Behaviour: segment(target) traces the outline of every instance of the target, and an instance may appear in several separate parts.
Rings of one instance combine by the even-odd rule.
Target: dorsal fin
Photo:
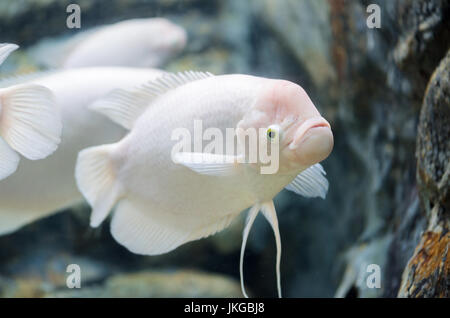
[[[112,91],[105,97],[96,101],[88,108],[104,115],[129,130],[133,127],[134,123],[153,101],[163,94],[187,83],[207,78],[214,75],[208,72],[201,72],[187,71],[176,73],[167,73],[156,79],[133,89],[116,89]]]

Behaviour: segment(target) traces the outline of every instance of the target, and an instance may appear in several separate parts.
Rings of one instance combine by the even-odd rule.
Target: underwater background
[[[335,144],[332,154],[323,163],[330,185],[327,199],[306,199],[284,190],[275,199],[283,245],[281,270],[284,295],[288,297],[450,297],[450,201],[449,197],[450,151],[450,2],[442,0],[419,1],[409,0],[380,1],[310,0],[146,0],[75,1],[57,0],[0,0],[0,42],[17,43],[22,47],[2,65],[2,75],[34,71],[41,67],[32,50],[38,45],[51,49],[80,31],[66,27],[66,7],[71,3],[80,4],[83,30],[132,18],[164,17],[184,27],[189,37],[185,50],[162,68],[171,71],[194,70],[211,72],[215,74],[240,73],[291,80],[304,88],[333,129]],[[112,239],[107,222],[99,229],[89,228],[89,207],[81,205],[29,225],[14,233],[0,238],[0,297],[241,297],[238,266],[244,218],[219,234],[183,245],[172,252],[161,256],[139,256],[128,251]],[[275,244],[271,227],[259,216],[249,236],[244,268],[249,295],[259,297],[276,297]],[[82,289],[67,289],[67,264],[79,264],[82,270]],[[366,282],[368,264],[378,264],[381,270],[381,288],[369,288]],[[381,28],[369,28],[367,7],[374,2],[381,10]]]

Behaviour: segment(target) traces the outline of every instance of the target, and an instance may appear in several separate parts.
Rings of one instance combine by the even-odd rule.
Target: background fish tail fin
[[[277,255],[276,256],[276,267],[277,285],[278,295],[280,299],[282,297],[281,288],[280,264],[281,262],[281,240],[277,216],[275,208],[273,201],[268,202],[262,205],[262,210],[263,214],[269,222],[273,230],[276,242]]]
[[[4,179],[13,173],[14,173],[18,166],[19,162],[20,159],[18,154],[0,137],[0,180]]]
[[[2,64],[11,53],[19,48],[19,46],[15,44],[5,43],[0,43],[0,65]]]
[[[61,140],[62,126],[60,111],[55,101],[53,93],[45,87],[39,85],[29,84],[17,85],[0,90],[0,136],[15,150],[28,159],[33,160],[43,159],[53,153],[57,148]]]
[[[116,178],[116,173],[111,160],[111,153],[114,151],[117,144],[111,144],[86,149],[80,152],[78,156],[75,172],[76,181],[79,189],[93,209],[90,222],[92,227],[98,227],[108,215],[111,210],[118,200],[121,194],[121,187]]]
[[[244,297],[248,298],[248,296],[245,290],[244,281],[243,263],[244,259],[245,249],[249,233],[256,217],[259,213],[260,207],[259,205],[253,205],[255,206],[251,207],[248,213],[245,227],[244,227],[242,244],[241,248],[240,259],[240,277],[241,289],[244,296]]]

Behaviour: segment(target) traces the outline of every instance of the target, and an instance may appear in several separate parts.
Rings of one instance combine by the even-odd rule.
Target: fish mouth
[[[329,123],[322,117],[315,117],[307,120],[302,124],[295,134],[293,140],[289,146],[290,149],[293,150],[297,148],[308,136],[306,135],[311,135],[313,131],[319,130],[330,129],[331,129],[331,127]]]

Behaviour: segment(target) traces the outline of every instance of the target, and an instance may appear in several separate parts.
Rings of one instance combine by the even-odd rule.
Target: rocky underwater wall
[[[188,46],[183,54],[166,66],[173,71],[192,69],[221,73],[245,73],[291,80],[303,86],[333,129],[336,146],[324,165],[331,186],[326,200],[308,200],[284,191],[276,199],[283,245],[282,276],[284,295],[290,297],[450,297],[450,191],[450,1],[438,0],[353,1],[349,0],[287,0],[219,1],[203,0],[175,1],[113,0],[80,2],[83,15],[83,28],[135,17],[163,15],[184,26],[189,32]],[[162,293],[143,291],[144,296],[170,295],[160,281],[167,281],[167,286],[184,286],[183,273],[187,269],[217,273],[227,278],[205,276],[196,280],[203,296],[240,296],[239,289],[228,281],[230,276],[237,280],[242,221],[216,236],[188,244],[167,255],[148,257],[132,255],[110,237],[108,225],[98,231],[88,229],[88,212],[85,206],[37,222],[12,235],[0,238],[0,296],[72,295],[64,287],[65,263],[80,262],[86,269],[86,295],[117,295],[108,291],[113,279],[142,292],[136,275],[147,275]],[[19,9],[10,0],[0,3],[0,41],[18,43],[25,47],[36,44],[44,36],[69,35],[72,31],[65,27],[65,8],[70,1],[31,1]],[[271,228],[259,217],[250,235],[245,264],[246,282],[253,296],[275,296],[275,246]],[[367,27],[367,7],[374,3],[381,8],[381,28]],[[369,288],[366,283],[369,264],[377,264],[381,271],[381,288]],[[34,67],[33,57],[26,54],[15,61]],[[186,295],[179,291],[176,295],[197,296],[186,286]],[[210,279],[215,281],[223,279],[227,283],[208,283]]]

